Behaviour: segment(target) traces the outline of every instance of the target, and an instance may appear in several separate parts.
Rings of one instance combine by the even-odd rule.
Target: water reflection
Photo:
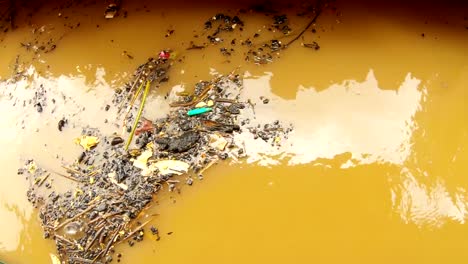
[[[13,210],[12,206],[5,204],[0,205],[0,218],[4,224],[2,226],[8,225],[8,228],[2,228],[2,237],[0,240],[0,251],[11,251],[16,250],[20,242],[20,235],[22,231],[25,220],[25,215],[30,215],[30,212],[24,213],[24,215],[19,214],[18,210]]]
[[[270,83],[273,74],[269,73],[263,76],[255,77],[251,76],[245,80],[245,88],[244,99],[250,99],[256,104],[255,111],[255,118],[251,112],[249,117],[256,123],[278,120],[285,123],[291,123],[294,127],[294,131],[281,147],[273,148],[267,143],[260,140],[254,140],[252,135],[244,134],[237,136],[236,140],[246,142],[249,163],[256,162],[263,165],[277,164],[282,159],[289,159],[289,165],[305,164],[321,158],[331,159],[338,155],[348,152],[352,154],[349,160],[341,166],[345,168],[375,162],[388,162],[394,164],[402,164],[411,152],[409,143],[414,125],[412,117],[419,108],[423,91],[419,86],[421,81],[414,77],[409,72],[398,88],[394,90],[383,90],[379,88],[374,72],[370,70],[364,82],[348,80],[341,83],[333,84],[327,89],[320,91],[311,88],[299,87],[295,98],[291,100],[286,100],[272,93]],[[270,99],[270,104],[263,104],[260,99],[261,95]],[[272,160],[271,156],[280,157]]]
[[[449,220],[464,224],[466,219],[467,211],[466,207],[467,201],[465,197],[466,191],[460,187],[457,191],[449,192],[442,178],[438,178],[433,182],[425,183],[424,178],[428,176],[426,171],[420,174],[414,175],[410,169],[404,168],[401,172],[401,183],[397,184],[392,192],[393,202],[396,211],[405,223],[413,223],[420,227],[435,228],[440,228]]]
[[[294,99],[285,99],[273,93],[270,83],[274,76],[271,72],[261,76],[252,76],[246,73],[245,88],[241,96],[243,101],[251,100],[255,105],[255,112],[245,112],[252,125],[279,120],[285,124],[293,124],[294,130],[280,147],[274,147],[260,139],[255,140],[250,133],[237,134],[234,139],[240,144],[245,143],[248,163],[271,166],[309,164],[313,166],[328,166],[326,160],[338,161],[333,171],[336,176],[351,168],[355,169],[366,168],[373,177],[388,177],[391,189],[387,195],[393,206],[393,210],[404,223],[420,227],[441,228],[448,220],[463,224],[466,218],[466,181],[455,181],[451,189],[447,184],[447,178],[439,177],[429,165],[430,160],[421,149],[427,142],[417,140],[431,127],[415,117],[419,114],[424,116],[432,114],[422,107],[428,103],[426,89],[418,78],[409,73],[395,90],[381,90],[374,73],[371,69],[364,81],[346,80],[319,91],[313,88],[299,87]],[[44,246],[39,229],[31,231],[38,224],[32,217],[32,210],[25,198],[25,180],[15,174],[21,159],[34,157],[38,163],[51,169],[60,170],[61,161],[73,161],[81,150],[72,146],[71,139],[80,134],[83,127],[97,127],[106,135],[120,131],[120,122],[116,119],[117,109],[104,110],[112,98],[114,84],[106,82],[104,69],[98,67],[91,83],[85,75],[50,77],[41,76],[31,68],[29,80],[16,83],[0,83],[1,94],[0,109],[3,114],[0,124],[0,145],[9,147],[0,153],[1,163],[8,185],[0,185],[0,217],[3,224],[0,240],[0,251],[25,252],[25,247],[32,244]],[[169,109],[168,102],[160,95],[153,95],[149,101],[144,115],[151,119],[163,116]],[[38,113],[30,102],[34,100],[35,92],[41,85],[46,88],[48,95],[44,113]],[[464,146],[459,144],[454,153],[448,153],[450,162],[462,162],[466,155]],[[59,132],[56,125],[63,116],[71,121],[66,130]],[[187,87],[179,85],[172,88],[169,98]],[[391,175],[388,166],[397,167],[398,174]],[[268,104],[262,103],[261,96],[270,99]],[[361,192],[374,187],[361,185]],[[278,177],[277,181],[269,181],[269,187],[280,182]],[[439,171],[447,172],[444,162]],[[60,180],[56,179],[56,186],[60,186]],[[374,169],[382,164],[380,170]],[[58,154],[63,160],[56,159]],[[13,203],[16,207],[6,206]]]

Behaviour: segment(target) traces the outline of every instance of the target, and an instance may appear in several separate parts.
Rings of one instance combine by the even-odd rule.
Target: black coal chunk
[[[162,150],[166,150],[166,148],[169,152],[178,153],[185,152],[189,150],[194,147],[196,143],[200,140],[200,136],[199,133],[192,131],[188,131],[190,132],[186,132],[180,136],[175,138],[159,138],[154,141],[159,145]]]

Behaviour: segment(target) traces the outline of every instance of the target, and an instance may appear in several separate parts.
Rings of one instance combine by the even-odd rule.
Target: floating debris
[[[192,109],[187,112],[187,115],[190,116],[198,115],[206,113],[212,110],[212,108],[208,107],[202,107],[200,108]]]
[[[176,101],[168,116],[152,121],[144,118],[137,123],[141,130],[135,142],[139,147],[125,151],[122,144],[123,138],[110,135],[108,140],[105,135],[94,136],[81,136],[75,141],[85,149],[84,156],[81,161],[65,167],[66,173],[60,173],[64,178],[72,180],[76,186],[63,193],[58,193],[52,189],[45,195],[37,190],[42,186],[32,185],[28,192],[28,199],[34,206],[39,207],[39,216],[44,233],[44,237],[54,239],[57,246],[58,258],[69,264],[98,262],[107,263],[115,245],[129,240],[129,246],[143,239],[143,225],[152,218],[143,219],[137,216],[150,204],[155,194],[167,183],[169,192],[175,189],[179,181],[173,177],[188,177],[191,181],[182,181],[192,185],[194,176],[200,178],[201,173],[214,164],[222,157],[228,157],[232,151],[236,153],[238,148],[234,145],[227,147],[232,141],[232,133],[240,130],[237,115],[230,115],[225,106],[213,102],[226,100],[244,105],[236,99],[242,87],[242,82],[238,75],[231,74],[227,76],[220,76],[211,81],[201,82],[196,85],[194,94],[180,94],[181,101],[190,104],[176,106],[181,103]],[[37,168],[33,160],[26,163],[22,173],[38,182],[44,182],[48,172],[41,168]],[[205,114],[188,116],[187,112],[201,100],[213,106]],[[99,138],[103,138],[104,145],[98,149],[92,149],[99,143]],[[86,164],[85,159],[95,160],[92,167]],[[84,135],[98,131],[84,131]],[[158,82],[157,77],[152,80]]]
[[[207,39],[213,44],[218,44],[224,41],[219,35],[223,32],[232,32],[237,28],[241,31],[243,30],[244,22],[237,16],[231,16],[220,13],[212,17],[212,18],[205,22],[205,30],[212,30],[212,33],[207,36]]]
[[[66,124],[68,123],[67,119],[63,118],[60,120],[59,121],[57,126],[59,131],[62,131]]]
[[[309,43],[302,43],[302,46],[306,48],[310,48],[312,49],[319,50],[320,48],[319,44],[318,43],[314,41],[315,42]]]
[[[112,147],[113,146],[118,145],[124,142],[123,138],[119,137],[114,137],[111,142]]]
[[[176,175],[181,175],[188,172],[188,170],[190,166],[188,163],[182,161],[174,160],[162,160],[152,164],[154,168],[158,169],[160,174],[164,176],[173,174]]]
[[[94,147],[99,143],[99,139],[97,137],[93,136],[86,136],[82,135],[84,136],[79,137],[74,140],[75,143],[81,146],[87,151],[92,150],[90,149]]]
[[[252,133],[255,139],[263,140],[276,146],[282,144],[293,128],[285,126],[278,121],[267,124],[250,125],[244,114],[254,112],[252,102],[242,102],[240,94],[243,88],[242,77],[234,73],[216,76],[213,80],[197,82],[192,93],[180,93],[176,99],[170,103],[171,109],[164,117],[153,120],[145,118],[143,109],[150,89],[156,89],[169,80],[169,71],[177,54],[171,50],[162,50],[137,68],[131,81],[116,91],[112,101],[118,111],[122,132],[104,136],[97,131],[84,131],[82,136],[74,141],[85,149],[75,162],[64,166],[65,172],[48,171],[39,167],[31,160],[26,162],[20,172],[32,182],[27,194],[28,199],[39,211],[39,217],[45,238],[54,239],[57,250],[56,261],[70,264],[87,263],[107,263],[111,261],[115,245],[124,242],[131,246],[145,238],[144,227],[151,221],[151,217],[141,213],[151,205],[155,195],[163,188],[177,192],[179,184],[193,185],[196,179],[203,180],[204,172],[219,161],[231,158],[239,159],[246,156],[245,147],[234,140],[237,133]],[[238,40],[248,50],[247,57],[258,64],[268,63],[304,33],[316,20],[318,13],[305,29],[288,42],[288,36],[256,44],[249,39]],[[221,43],[234,30],[243,31],[244,22],[237,16],[217,14],[205,22],[202,36],[206,36],[211,44]],[[290,34],[289,20],[285,15],[274,16],[273,26],[286,35]],[[54,190],[51,179],[55,174],[73,183],[67,191],[61,192]],[[117,2],[108,6],[104,15],[109,19],[117,16],[120,6]],[[43,111],[48,106],[38,97],[34,103]],[[235,54],[232,48],[220,48],[221,53],[227,56]],[[207,43],[198,46],[191,42],[191,49],[207,48]],[[264,38],[264,33],[253,36],[257,40]],[[237,41],[231,37],[227,43],[235,45]],[[159,237],[157,229],[151,227],[151,232]],[[67,122],[63,121],[58,126],[60,131]],[[269,99],[261,98],[264,104],[269,103]],[[167,31],[166,36],[172,35],[175,31]],[[96,148],[101,139],[102,143]]]
[[[120,8],[120,5],[117,3],[112,3],[108,5],[104,13],[104,17],[107,19],[111,19],[115,17],[117,14]]]

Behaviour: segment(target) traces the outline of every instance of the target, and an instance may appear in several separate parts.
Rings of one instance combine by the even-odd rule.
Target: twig
[[[54,171],[50,171],[53,172],[55,174],[63,177],[76,182],[82,182],[82,180],[74,178],[74,177],[68,175],[62,174],[58,172]]]
[[[60,166],[69,172],[74,172],[72,173],[79,174],[80,176],[81,172],[77,170],[70,167],[62,166]]]
[[[128,148],[130,144],[131,143],[137,126],[140,118],[143,111],[147,95],[148,95],[150,86],[150,82],[148,81],[147,81],[145,89],[143,96],[142,102],[141,102],[139,111],[135,120],[134,123],[133,127],[126,145],[124,150],[128,150]]]
[[[312,20],[308,23],[306,27],[295,37],[282,47],[282,49],[286,49],[290,45],[298,39],[309,29],[311,25],[315,23],[317,19],[321,12],[321,8],[319,8],[316,13]]]
[[[49,172],[48,174],[42,177],[37,184],[39,188],[40,187],[42,186],[42,185],[45,181],[51,174]]]
[[[76,246],[76,244],[69,240],[61,236],[56,234],[55,237],[56,238],[65,242],[71,245]]]
[[[71,218],[66,220],[60,224],[56,227],[55,226],[54,231],[56,231],[65,225],[71,222],[77,218],[83,215],[93,209],[96,205],[95,204],[90,206],[89,207],[80,213]]]
[[[237,103],[235,100],[223,98],[219,98],[214,100],[217,102],[226,103],[230,103],[232,104]]]
[[[95,241],[99,236],[104,229],[104,226],[102,226],[96,233],[92,240],[86,245],[85,250],[86,251],[88,251],[90,247],[94,244]]]
[[[136,84],[140,79],[141,73],[142,75],[143,70],[141,70],[138,74],[128,93],[129,95],[132,92]],[[122,100],[121,106],[120,104],[118,112],[120,112],[125,102],[128,98],[129,97],[128,94],[124,100]]]
[[[127,121],[127,119],[130,112],[133,107],[134,103],[138,97],[141,92],[143,85],[143,81],[138,88],[131,101],[128,107],[127,106],[127,110],[122,122],[122,128],[124,132],[126,127]]]
[[[218,159],[216,158],[212,160],[204,167],[204,168],[200,170],[199,174],[203,174],[206,170],[218,161]]]
[[[94,176],[99,173],[100,173],[101,170],[97,169],[97,170],[91,172],[86,175],[88,177]]]
[[[140,225],[126,236],[125,238],[119,241],[119,243],[120,243],[128,239],[132,236],[137,232],[140,230],[152,220],[153,219],[150,219],[146,221]]]
[[[95,262],[99,257],[104,256],[106,255],[110,248],[115,242],[114,240],[116,239],[119,234],[120,230],[122,229],[122,225],[121,224],[114,234],[108,243],[105,249],[105,250],[102,251],[93,259],[91,263],[95,263]]]
[[[98,217],[95,219],[91,220],[88,224],[92,224],[100,220],[104,220],[110,217],[123,213],[125,211],[120,211],[112,213],[111,213]]]

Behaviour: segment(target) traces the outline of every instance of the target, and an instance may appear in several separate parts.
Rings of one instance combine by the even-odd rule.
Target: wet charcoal
[[[156,140],[156,143],[160,144],[161,146],[165,146],[167,147],[162,149],[166,149],[170,152],[178,153],[185,152],[189,150],[194,147],[197,142],[199,141],[200,137],[199,133],[192,131],[188,131],[190,132],[186,132],[180,136],[175,138],[170,139],[168,138],[161,140]]]
[[[182,131],[186,131],[190,130],[194,128],[194,123],[189,120],[182,120],[179,122],[179,126]]]
[[[124,141],[125,140],[120,137],[114,137],[111,142],[111,145],[114,146],[120,144],[124,142]]]
[[[43,112],[43,108],[41,104],[42,103],[37,103],[35,106],[38,113],[39,113]]]
[[[58,130],[61,131],[62,131],[65,126],[67,123],[67,119],[63,118],[64,119],[59,120],[58,124],[57,127],[58,125]]]

